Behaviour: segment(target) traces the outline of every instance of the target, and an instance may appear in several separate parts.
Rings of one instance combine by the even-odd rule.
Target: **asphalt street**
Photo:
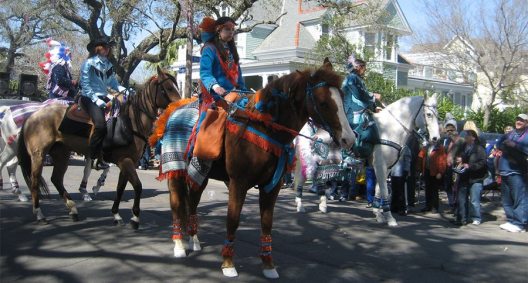
[[[3,172],[4,190],[0,192],[0,282],[222,282],[226,281],[249,282],[267,282],[261,273],[258,255],[260,228],[257,189],[250,190],[244,207],[235,245],[235,262],[240,277],[233,279],[224,278],[220,268],[222,260],[220,253],[224,239],[227,191],[223,183],[211,181],[203,196],[199,209],[199,236],[203,250],[199,252],[189,252],[187,257],[182,259],[174,258],[171,237],[171,217],[166,183],[155,180],[157,170],[139,171],[143,185],[141,225],[137,231],[127,226],[114,226],[111,211],[119,169],[112,167],[105,186],[92,202],[83,202],[77,189],[82,175],[82,162],[77,160],[67,171],[65,184],[78,206],[80,222],[72,222],[63,203],[49,180],[52,167],[45,167],[44,174],[52,193],[51,198],[42,201],[41,206],[49,221],[47,225],[36,224],[30,203],[21,203],[10,193],[7,174]],[[395,216],[400,226],[393,228],[376,223],[372,213],[362,201],[337,202],[329,201],[329,212],[325,214],[318,212],[315,194],[305,193],[306,213],[295,213],[294,192],[290,189],[282,189],[275,210],[273,237],[273,254],[281,282],[528,282],[528,233],[509,233],[499,229],[498,225],[504,222],[504,215],[497,197],[483,203],[483,223],[479,226],[469,225],[458,228],[448,222],[453,216],[446,214],[411,214],[407,216]],[[120,207],[121,217],[130,222],[133,191],[129,184]],[[98,173],[94,171],[89,181],[89,189],[97,181]],[[18,172],[22,192],[28,193],[26,184]]]

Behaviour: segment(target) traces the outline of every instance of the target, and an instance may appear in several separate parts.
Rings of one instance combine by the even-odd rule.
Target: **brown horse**
[[[280,181],[285,171],[283,160],[292,149],[290,146],[295,135],[311,117],[315,122],[325,127],[337,143],[344,147],[351,148],[356,138],[348,123],[343,108],[340,76],[335,73],[330,62],[326,59],[323,66],[316,70],[297,71],[271,82],[263,89],[255,94],[248,95],[248,104],[243,108],[242,104],[237,104],[239,108],[228,120],[225,133],[224,156],[213,163],[208,177],[225,181],[229,188],[229,195],[227,219],[227,240],[222,251],[223,259],[222,269],[225,276],[233,277],[238,275],[233,260],[235,233],[239,225],[241,210],[248,190],[258,185],[261,222],[261,257],[263,264],[263,273],[268,278],[278,278],[278,274],[274,266],[271,255],[271,235],[274,207],[281,185]],[[201,250],[197,235],[197,207],[208,179],[198,188],[187,189],[186,177],[181,174],[167,174],[173,221],[174,257],[186,257],[182,239],[181,227],[187,227],[190,238],[189,245],[192,250]],[[282,153],[277,155],[270,144],[279,145]],[[274,118],[269,120],[257,119],[265,116]],[[265,140],[272,140],[267,146]],[[181,124],[173,127],[181,129]],[[164,129],[166,133],[172,129]]]
[[[67,106],[59,105],[51,105],[36,112],[27,119],[21,131],[18,155],[22,171],[32,195],[33,201],[33,211],[38,221],[46,223],[46,219],[40,208],[38,191],[43,165],[43,158],[48,153],[53,157],[54,165],[51,180],[64,200],[74,221],[78,221],[78,214],[75,203],[64,187],[63,179],[68,166],[68,161],[71,150],[84,155],[89,153],[88,141],[86,137],[63,133],[59,128],[67,110]],[[156,77],[151,78],[136,94],[128,98],[127,102],[122,104],[120,113],[130,119],[134,137],[132,143],[126,146],[118,147],[104,153],[104,159],[109,162],[115,163],[120,169],[116,195],[112,209],[115,224],[122,224],[123,221],[118,212],[120,202],[127,182],[131,182],[135,193],[132,211],[133,215],[131,222],[132,228],[139,228],[140,202],[142,186],[136,171],[136,165],[143,152],[146,141],[151,132],[153,123],[156,118],[158,108],[166,108],[168,104],[181,98],[178,90],[176,78],[158,68]]]

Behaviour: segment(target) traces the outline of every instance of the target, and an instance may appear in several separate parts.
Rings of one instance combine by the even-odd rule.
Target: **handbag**
[[[217,110],[213,109],[208,109],[205,117],[199,129],[193,151],[193,156],[203,160],[216,160],[220,158],[222,154],[225,134],[225,126],[228,113],[224,109],[219,107]]]

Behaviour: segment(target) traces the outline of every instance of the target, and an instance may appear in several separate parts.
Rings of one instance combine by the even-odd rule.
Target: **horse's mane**
[[[302,71],[298,71],[280,77],[267,84],[264,88],[258,91],[253,95],[248,97],[249,99],[247,110],[253,110],[257,108],[259,103],[266,104],[272,99],[274,94],[278,92],[288,96],[288,98],[297,94],[297,89],[301,88],[305,88],[318,82],[324,81],[331,87],[335,87],[339,89],[341,86],[343,78],[331,69],[322,67],[316,70],[308,68]]]

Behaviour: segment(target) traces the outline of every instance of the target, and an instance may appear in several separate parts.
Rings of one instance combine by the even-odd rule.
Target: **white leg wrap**
[[[200,251],[201,249],[200,241],[199,240],[196,234],[189,238],[189,248],[193,250],[194,251]]]
[[[132,216],[131,221],[135,221],[133,222],[139,223],[140,221],[138,216],[133,215],[133,218]]]
[[[327,199],[325,195],[321,196],[320,195],[320,200],[319,209],[321,212],[326,213],[327,211]]]
[[[65,202],[67,208],[71,210],[72,208],[76,207],[76,205],[74,201],[72,200],[67,200],[66,203]]]
[[[263,269],[263,274],[266,278],[271,279],[278,279],[279,277],[279,275],[275,267],[271,269]]]
[[[305,209],[302,203],[302,199],[300,197],[296,197],[295,199],[296,207],[296,211],[299,212],[304,213],[305,211]]]
[[[181,258],[186,257],[186,253],[184,245],[182,240],[180,239],[175,239],[173,240],[174,244],[174,248],[173,253],[174,251],[174,257],[179,258]]]
[[[237,277],[238,275],[238,273],[235,267],[229,267],[227,268],[222,268],[223,274],[224,276],[229,277]]]

